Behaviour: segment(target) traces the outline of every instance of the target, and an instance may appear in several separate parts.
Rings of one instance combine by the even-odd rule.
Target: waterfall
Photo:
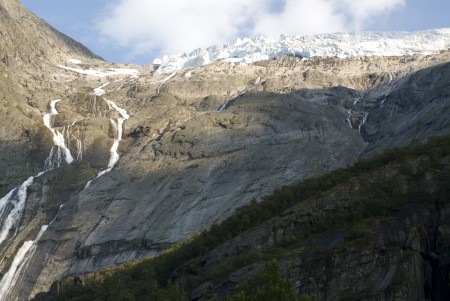
[[[122,116],[116,119],[115,121],[112,117],[110,120],[111,123],[114,128],[114,140],[111,148],[110,149],[110,159],[108,165],[106,169],[99,172],[97,176],[94,179],[98,178],[106,173],[111,171],[119,160],[120,156],[117,151],[119,146],[120,141],[122,140],[123,126],[124,121],[130,117],[124,109],[118,107],[115,103],[110,100],[106,100],[106,101],[110,107],[115,110]],[[89,180],[86,185],[85,188],[89,187],[92,181],[93,180]]]
[[[2,226],[0,234],[0,245],[5,241],[8,235],[13,228],[15,228],[15,232],[14,237],[17,232],[17,228],[24,209],[26,203],[27,193],[27,189],[33,182],[35,177],[29,177],[26,181],[19,186],[19,187],[12,190],[4,197],[0,201],[0,215],[2,218]]]
[[[363,114],[362,118],[361,123],[360,122],[358,129],[360,133],[361,131],[362,126],[366,123],[367,119],[367,118],[369,114],[368,112],[363,112]]]
[[[223,111],[227,109],[232,105],[233,105],[236,100],[234,99],[232,99],[228,101],[227,102],[222,104],[218,107],[218,111]]]
[[[71,149],[71,140],[73,135],[72,134],[72,130],[77,121],[75,121],[71,124],[67,126],[65,128],[64,126],[63,135],[65,138],[67,148]],[[82,143],[80,139],[80,131],[78,127],[77,129],[77,133],[74,139],[75,139],[76,143],[76,160],[81,160],[83,155],[83,148]]]
[[[114,140],[112,145],[110,149],[110,159],[107,168],[104,170],[100,171],[94,179],[99,177],[112,170],[119,160],[120,156],[117,151],[119,146],[119,144],[122,139],[123,129],[123,125],[125,121],[130,117],[126,110],[117,106],[113,101],[106,99],[105,100],[107,103],[110,110],[114,110],[119,113],[120,117],[118,117],[116,121],[114,118],[109,119],[114,129]],[[95,89],[94,90],[94,94],[100,96],[105,94],[107,92],[103,88],[110,83],[107,83]],[[86,185],[85,188],[89,187],[92,181],[93,180],[89,180]]]
[[[119,143],[122,139],[123,128],[123,124],[125,120],[129,119],[129,116],[126,110],[118,107],[115,103],[110,100],[106,100],[109,106],[120,114],[121,117],[117,118],[117,122],[113,120],[115,119],[111,119],[111,122],[115,129],[115,135],[113,144],[110,150],[110,154],[111,154],[109,163],[107,169],[99,173],[98,176],[100,176],[107,172],[111,171],[112,169],[118,161],[120,156],[117,151],[118,149]]]
[[[45,161],[44,170],[33,177],[29,177],[24,183],[8,192],[4,197],[0,199],[0,246],[5,246],[1,249],[6,250],[6,242],[9,236],[16,236],[21,218],[26,204],[27,194],[28,187],[33,184],[34,179],[40,177],[46,172],[61,166],[64,160],[69,165],[74,159],[69,148],[70,147],[71,131],[76,122],[63,128],[61,133],[53,126],[53,122],[58,112],[55,105],[62,99],[55,99],[50,102],[50,112],[43,115],[43,123],[52,132],[54,145]],[[47,225],[43,225],[34,240],[25,241],[16,253],[9,269],[3,276],[0,282],[0,301],[7,301],[11,300],[17,282],[22,272],[26,270],[37,248],[39,241],[46,230],[57,218],[63,206],[62,204],[57,213],[51,222]],[[111,156],[107,169],[101,172],[96,176],[98,177],[111,170],[119,160],[118,147],[122,138],[123,126],[124,121],[129,118],[127,111],[119,107],[112,100],[106,100],[110,110],[116,110],[120,116],[116,120],[111,117],[111,122],[115,130],[114,137],[114,142],[110,150]],[[80,132],[78,128],[76,140],[76,160],[82,159],[83,153],[82,143],[80,139]],[[97,88],[93,91],[95,96],[101,96],[107,92],[103,89],[109,82]],[[125,74],[124,71],[117,70],[118,74]],[[12,229],[16,230],[13,235],[10,235]],[[86,186],[89,186],[90,180]]]
[[[0,220],[1,224],[0,237],[0,245],[4,243],[10,235],[12,228],[15,231],[12,237],[16,236],[21,218],[26,204],[27,194],[28,187],[33,184],[35,178],[41,177],[44,173],[60,166],[63,158],[69,164],[74,160],[68,147],[65,144],[64,134],[53,128],[52,124],[55,116],[59,113],[56,109],[56,104],[62,100],[58,99],[50,102],[50,113],[44,114],[43,119],[44,125],[52,132],[54,145],[45,161],[44,171],[30,177],[19,186],[13,189],[0,200]],[[15,255],[12,265],[0,281],[0,300],[9,300],[8,296],[11,292],[11,288],[13,288],[21,272],[34,254],[38,241],[49,225],[43,225],[34,241],[25,241]],[[6,250],[5,244],[3,249]]]
[[[381,101],[379,107],[382,108],[384,107],[384,104],[386,100],[388,95],[386,94],[385,94],[383,99]]]
[[[61,166],[63,156],[68,165],[74,160],[70,152],[69,148],[65,145],[65,141],[64,134],[53,128],[53,123],[54,117],[59,113],[56,109],[56,104],[62,99],[58,99],[51,101],[50,106],[51,110],[50,113],[45,114],[43,118],[44,124],[48,129],[52,132],[53,136],[54,145],[51,150],[49,156],[45,162],[45,172]]]
[[[73,160],[70,150],[66,147],[65,142],[64,135],[52,127],[52,123],[55,115],[57,115],[56,104],[61,100],[59,99],[51,101],[50,106],[50,113],[44,114],[43,119],[44,125],[52,132],[54,145],[51,150],[49,155],[45,161],[44,171],[35,176],[30,177],[18,187],[12,190],[0,200],[0,216],[1,220],[0,241],[0,245],[6,240],[11,230],[16,227],[14,237],[17,233],[17,228],[26,204],[27,192],[28,187],[33,183],[34,179],[41,176],[46,171],[48,171],[60,166],[63,157],[69,165]]]
[[[0,281],[0,301],[9,301],[12,290],[25,267],[27,267],[36,250],[39,241],[44,233],[48,228],[58,217],[60,212],[64,205],[61,205],[58,211],[55,216],[52,220],[48,225],[43,225],[34,240],[24,242],[20,249],[15,255],[13,262],[10,268]]]
[[[105,99],[106,103],[107,103],[110,110],[114,110],[119,113],[120,117],[115,120],[111,117],[110,121],[114,129],[114,139],[112,147],[110,149],[110,159],[107,168],[104,170],[99,172],[95,179],[99,177],[112,170],[118,161],[120,157],[119,153],[117,152],[119,144],[122,139],[123,127],[124,122],[130,117],[128,113],[125,109],[118,107],[112,100]],[[94,89],[94,95],[99,96],[103,96],[106,92],[105,87],[112,82],[107,82],[102,85]],[[86,185],[85,188],[89,187],[92,181],[93,180],[89,180]],[[175,73],[167,78],[169,78],[175,75]],[[117,82],[117,80],[113,82]]]
[[[347,112],[347,114],[348,118],[347,116],[346,121],[349,125],[349,127],[353,129],[353,126],[351,121],[352,113],[352,109],[348,109]]]
[[[82,143],[80,139],[80,131],[81,130],[77,129],[77,138],[76,136],[77,150],[76,159],[78,160],[82,160],[83,156],[83,148]]]
[[[19,277],[23,269],[28,266],[29,263],[37,248],[37,244],[41,237],[48,227],[48,225],[43,225],[38,234],[34,240],[27,241],[23,243],[23,244],[16,254],[14,258],[13,262],[9,270],[3,277],[0,282],[0,301],[6,300],[10,300],[11,287],[13,288]]]
[[[107,92],[102,88],[105,88],[108,84],[109,86],[110,82],[106,82],[105,84],[101,85],[101,86],[94,89],[94,95],[101,96],[105,94]]]

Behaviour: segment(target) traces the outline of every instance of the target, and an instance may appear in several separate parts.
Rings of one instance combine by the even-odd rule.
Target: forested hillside
[[[282,187],[259,203],[254,202],[240,208],[231,217],[154,258],[101,272],[59,282],[54,285],[51,293],[42,295],[34,300],[274,300],[444,300],[449,293],[450,245],[450,137],[432,139],[425,144],[390,150],[371,159],[361,160],[352,166],[294,184]],[[276,299],[254,299],[259,293],[264,296]],[[276,272],[280,267],[281,275]]]

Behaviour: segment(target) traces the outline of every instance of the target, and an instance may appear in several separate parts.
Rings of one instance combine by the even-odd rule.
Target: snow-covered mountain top
[[[450,48],[450,28],[446,28],[415,32],[367,32],[326,34],[302,36],[297,35],[291,36],[267,37],[263,36],[252,38],[239,39],[223,45],[210,47],[205,49],[197,49],[189,53],[169,56],[154,60],[154,64],[160,64],[157,72],[171,72],[181,69],[209,64],[217,60],[222,59],[235,62],[252,63],[257,61],[275,58],[284,55],[296,55],[306,58],[314,56],[343,58],[355,56],[398,56],[420,54],[431,54]]]

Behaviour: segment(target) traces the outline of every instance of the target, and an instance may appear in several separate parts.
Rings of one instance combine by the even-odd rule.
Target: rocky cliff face
[[[64,84],[69,79],[59,71],[57,65],[65,62],[70,58],[77,58],[87,62],[101,62],[100,58],[96,56],[81,44],[62,34],[31,13],[18,0],[0,0],[0,98],[1,102],[0,139],[0,151],[2,158],[2,176],[0,180],[0,190],[3,194],[10,189],[21,183],[23,178],[36,173],[40,168],[41,160],[34,155],[43,151],[39,142],[44,134],[39,129],[42,120],[41,112],[45,112],[48,106],[48,101],[63,94],[68,87]],[[38,136],[34,139],[30,139],[31,136]]]
[[[52,128],[62,134],[65,144],[75,160],[37,177],[27,189],[26,205],[18,225],[8,233],[8,238],[2,245],[0,268],[4,274],[10,269],[16,253],[25,241],[35,240],[41,226],[51,224],[36,243],[34,252],[11,294],[21,300],[47,289],[57,279],[100,269],[106,266],[156,254],[166,247],[195,233],[228,216],[238,207],[271,192],[279,186],[353,163],[363,154],[369,155],[393,146],[406,144],[449,132],[449,51],[427,56],[353,58],[312,58],[308,60],[288,56],[249,65],[217,61],[211,65],[178,71],[171,74],[152,73],[156,66],[132,67],[106,64],[82,46],[57,32],[23,8],[16,0],[2,0],[0,4],[1,60],[0,100],[2,104],[0,115],[1,197],[31,176],[44,170],[44,163],[55,143],[52,132],[43,122],[43,115],[51,112],[50,101],[60,99],[52,116]],[[121,160],[109,168],[114,143]],[[119,128],[124,132],[117,140]],[[96,178],[103,169],[109,171]]]
[[[448,99],[443,92],[439,97],[430,97],[429,115],[443,121],[437,126],[416,122],[424,112],[416,107],[384,100],[386,85],[377,85],[385,80],[401,91],[418,84],[423,77],[422,73],[433,74],[433,70],[445,70],[449,63],[416,73],[405,72],[397,79],[388,82],[389,75],[376,75],[376,80],[370,81],[374,76],[366,73],[356,75],[350,87],[338,86],[339,81],[350,80],[345,75],[333,77],[317,70],[327,64],[357,65],[362,70],[373,63],[356,60],[339,60],[302,62],[294,57],[281,59],[253,66],[234,66],[224,63],[181,72],[166,80],[167,75],[145,75],[109,84],[105,88],[108,94],[94,97],[87,87],[77,91],[61,101],[58,109],[65,114],[61,127],[77,120],[71,132],[79,131],[84,151],[81,169],[84,177],[78,186],[71,182],[57,182],[57,187],[72,187],[72,194],[58,197],[61,204],[65,204],[56,220],[43,236],[29,269],[40,277],[29,279],[28,287],[34,287],[33,293],[47,289],[54,280],[64,276],[79,274],[133,259],[156,254],[162,249],[201,230],[231,214],[235,208],[263,195],[284,184],[353,163],[361,154],[426,138],[430,135],[448,133]],[[120,145],[121,159],[114,170],[95,180],[84,190],[81,183],[92,178],[95,168],[102,169],[107,164],[113,133],[108,117],[113,116],[105,104],[105,99],[112,99],[128,110],[130,117],[125,123],[123,140]],[[379,130],[375,130],[379,138],[369,132],[375,126],[391,122],[389,143],[381,143],[386,136]],[[393,68],[403,64],[401,59],[378,58],[380,62],[391,62]],[[404,121],[407,134],[392,126],[398,118]],[[427,88],[446,90],[449,86],[442,82]],[[429,58],[421,58],[415,68],[433,61]],[[443,52],[435,60],[446,61],[448,54]],[[49,192],[54,189],[44,183],[41,189]],[[423,93],[421,89],[416,102],[421,103]],[[355,85],[365,86],[362,91],[354,89]],[[407,107],[403,113],[398,109],[398,105]],[[380,124],[376,124],[375,114],[379,114]],[[64,175],[64,168],[53,172]],[[415,131],[413,124],[423,124]],[[24,224],[21,233],[30,227]],[[46,203],[42,198],[34,202]],[[93,86],[86,80],[85,87]],[[27,201],[31,209],[33,201]]]
[[[446,103],[450,94],[450,88],[446,79],[450,70],[450,64],[445,64],[430,68],[426,68],[410,76],[394,81],[383,89],[369,90],[364,97],[376,99],[378,103],[373,106],[367,118],[367,122],[362,132],[365,140],[371,144],[365,151],[366,155],[383,151],[391,145],[405,146],[418,141],[422,141],[433,132],[449,133],[448,127],[450,114]]]

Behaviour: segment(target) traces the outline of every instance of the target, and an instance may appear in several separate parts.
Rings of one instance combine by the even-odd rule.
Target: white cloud
[[[385,14],[395,9],[400,8],[405,5],[405,0],[376,0],[378,1],[370,0],[334,0],[336,7],[340,7],[343,12],[347,11],[349,17],[349,21],[351,28],[355,30],[359,30],[364,28],[364,22],[368,21],[373,17],[381,14]]]
[[[398,8],[405,4],[405,0],[269,0],[166,0],[162,1],[150,0],[119,0],[105,12],[105,16],[98,22],[101,32],[101,36],[110,43],[129,49],[130,55],[151,55],[174,54],[230,41],[239,36],[287,34],[305,34],[359,30],[364,29],[364,23],[376,16]]]
[[[205,47],[233,39],[238,35],[242,28],[246,27],[248,22],[252,20],[254,11],[262,11],[262,0],[250,0],[245,2],[238,0],[215,1],[211,0],[172,0],[158,1],[136,0],[121,0],[117,5],[113,6],[104,19],[99,22],[102,35],[122,46],[129,47],[136,55],[157,50],[171,54],[189,50],[200,47]]]
[[[264,11],[259,14],[254,26],[254,33],[260,35],[293,34],[308,34],[343,31],[347,30],[345,15],[336,11],[333,3],[327,0],[285,0],[284,7],[281,12],[272,13],[268,11]]]

